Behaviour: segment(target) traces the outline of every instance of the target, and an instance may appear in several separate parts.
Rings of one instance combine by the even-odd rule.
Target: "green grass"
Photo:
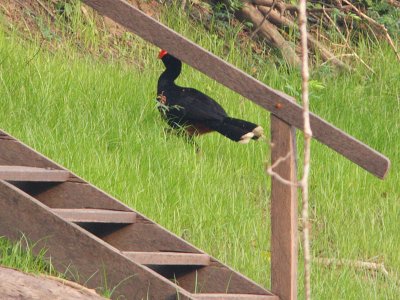
[[[140,65],[127,65],[117,60],[97,59],[79,52],[68,45],[50,53],[39,47],[39,43],[23,42],[13,34],[0,32],[0,127],[137,210],[263,285],[269,287],[270,265],[270,232],[269,209],[270,179],[265,173],[265,162],[269,160],[269,145],[264,143],[235,144],[215,133],[197,139],[203,153],[197,156],[195,149],[177,137],[166,134],[155,104],[157,78],[164,67],[156,57],[159,50],[134,38],[129,56]],[[391,50],[385,46],[372,46],[365,43],[357,51],[375,69],[374,75],[361,66],[350,74],[335,74],[325,67],[315,68],[311,78],[325,87],[312,89],[311,102],[312,110],[340,128],[388,156],[392,162],[392,168],[386,180],[382,182],[318,142],[313,142],[310,196],[312,225],[312,251],[314,257],[340,258],[384,262],[390,273],[390,278],[368,271],[345,267],[328,268],[313,264],[312,273],[313,296],[318,299],[395,299],[400,297],[400,264],[398,230],[398,218],[400,214],[400,180],[398,143],[400,139],[400,69]],[[273,87],[294,95],[300,92],[300,79],[298,73],[252,56],[248,46],[236,47],[232,43],[229,52],[225,46],[234,36],[234,31],[224,41],[188,24],[186,19],[167,16],[163,20],[177,30],[224,58],[248,71],[256,68],[255,76]],[[269,116],[267,112],[185,65],[179,84],[197,87],[219,101],[231,115],[260,123],[269,131]],[[11,247],[1,243],[0,249]],[[298,293],[302,297],[302,282]],[[2,254],[0,264],[5,260]]]
[[[25,272],[29,272],[53,275],[56,275],[57,273],[53,268],[51,264],[43,259],[45,253],[45,249],[37,249],[34,244],[30,243],[23,235],[18,242],[12,243],[3,237],[0,237],[0,265],[6,267],[15,268]]]

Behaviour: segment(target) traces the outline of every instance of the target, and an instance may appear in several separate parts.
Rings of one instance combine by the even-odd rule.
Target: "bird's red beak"
[[[162,59],[167,53],[167,51],[165,50],[160,50],[158,57],[160,59]]]

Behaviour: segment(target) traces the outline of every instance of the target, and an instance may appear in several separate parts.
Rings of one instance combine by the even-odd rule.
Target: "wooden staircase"
[[[30,241],[36,242],[35,250],[47,249],[46,255],[58,271],[65,274],[71,279],[93,288],[105,286],[115,290],[112,297],[117,298],[123,295],[126,299],[242,299],[279,299],[275,295],[168,231],[139,213],[135,211],[13,138],[5,132],[0,131],[0,236],[4,236],[12,240],[18,240],[23,233]]]

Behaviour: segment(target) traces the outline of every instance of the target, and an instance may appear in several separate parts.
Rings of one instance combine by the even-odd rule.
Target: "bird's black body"
[[[232,140],[240,142],[248,142],[251,138],[256,139],[262,135],[262,128],[255,124],[238,119],[230,118],[222,107],[218,103],[208,96],[193,88],[181,87],[175,84],[175,79],[181,74],[182,62],[171,55],[164,53],[164,56],[160,54],[161,58],[166,68],[166,69],[161,75],[158,81],[157,93],[158,95],[157,99],[160,104],[159,109],[163,116],[171,127],[176,128],[184,128],[189,136],[206,133],[212,131],[216,131]]]

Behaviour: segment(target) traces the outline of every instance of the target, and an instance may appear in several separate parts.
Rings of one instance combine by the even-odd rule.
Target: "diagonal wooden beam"
[[[135,263],[124,256],[118,250],[82,228],[59,217],[49,208],[40,202],[11,184],[0,179],[0,235],[15,241],[21,239],[22,233],[30,241],[34,242],[35,246],[32,250],[36,253],[42,249],[46,249],[45,258],[51,258],[52,263],[57,270],[74,280],[93,288],[103,287],[106,279],[108,286],[116,288],[111,299],[123,298],[136,299],[193,299],[189,293],[169,280],[150,269]]]
[[[125,205],[6,133],[0,129],[0,164],[31,166],[64,170],[69,173],[69,180],[63,183],[17,182],[8,182],[0,179],[0,235],[15,241],[20,239],[22,232],[27,239],[35,243],[34,250],[47,249],[46,257],[52,257],[53,264],[62,273],[72,276],[74,280],[87,283],[93,287],[102,286],[107,278],[107,286],[116,288],[112,298],[117,298],[121,295],[129,295],[129,299],[192,299],[192,293],[200,290],[205,293],[226,293],[249,294],[272,296],[266,289],[208,255],[139,213],[132,210]],[[156,252],[156,257],[149,262],[161,264],[149,267],[134,262],[129,255],[137,256],[137,252]],[[116,219],[110,220],[110,216],[117,214],[127,220],[129,224],[115,224]],[[148,261],[148,257],[141,255],[141,263]],[[111,221],[112,225],[101,223]],[[188,265],[180,265],[186,260]],[[180,282],[178,287],[174,282]],[[173,295],[167,295],[172,290]]]
[[[81,0],[101,14],[105,15],[151,43],[166,50],[182,61],[266,109],[289,124],[301,130],[303,129],[302,107],[295,103],[293,98],[279,91],[273,89],[223,60],[155,20],[123,0]],[[322,119],[316,115],[311,113],[311,126],[314,138],[326,145],[381,179],[385,177],[390,166],[390,161],[383,155],[337,128]]]

